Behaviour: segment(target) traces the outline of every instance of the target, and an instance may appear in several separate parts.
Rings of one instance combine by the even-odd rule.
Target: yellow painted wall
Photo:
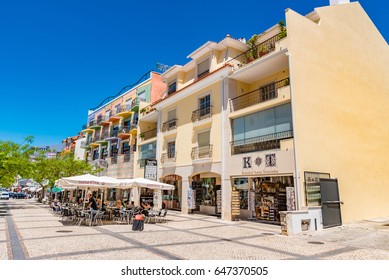
[[[176,166],[192,164],[191,152],[192,147],[197,147],[197,132],[209,129],[211,130],[210,143],[213,144],[213,161],[220,161],[221,159],[220,143],[221,131],[221,89],[220,82],[217,82],[197,92],[192,94],[188,97],[162,109],[162,122],[166,122],[167,118],[167,113],[171,108],[176,108],[176,115],[178,120],[177,124],[178,126],[176,136],[176,149],[177,153]],[[203,125],[199,127],[194,127],[191,118],[192,116],[192,112],[198,109],[198,97],[206,94],[211,93],[211,104],[213,108],[212,122]],[[161,154],[167,152],[166,149],[167,148],[166,141],[171,140],[174,136],[169,135],[164,137]]]
[[[364,219],[389,216],[389,136],[389,84],[387,79],[389,71],[389,47],[357,1],[349,4],[318,8],[317,11],[321,19],[317,24],[291,10],[286,11],[286,25],[288,29],[288,37],[294,126],[300,187],[303,192],[303,171],[329,172],[332,178],[339,178],[340,199],[345,202],[341,209],[343,222]]]

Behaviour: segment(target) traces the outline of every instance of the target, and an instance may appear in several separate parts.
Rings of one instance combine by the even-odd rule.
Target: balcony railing
[[[191,155],[192,160],[207,158],[211,158],[212,156],[212,145],[208,145],[206,146],[196,147],[192,148]]]
[[[86,144],[87,146],[91,144],[93,139],[90,137],[86,140]]]
[[[101,139],[100,135],[97,135],[93,137],[93,143],[97,142],[97,141],[101,140]]]
[[[111,164],[117,164],[117,154],[115,157],[111,157]]]
[[[204,108],[193,111],[192,116],[192,122],[195,122],[200,121],[204,119],[209,118],[212,116],[212,106],[210,106],[205,108]]]
[[[289,130],[287,131],[279,132],[271,134],[255,137],[234,141],[231,142],[231,151],[232,155],[237,154],[259,151],[274,149],[280,149],[280,140],[284,139],[293,138],[293,130]]]
[[[290,84],[289,77],[271,84],[268,84],[256,90],[252,91],[240,96],[230,99],[230,111],[232,112],[260,103],[277,98],[278,96],[278,89]]]
[[[118,135],[118,130],[114,130],[110,132],[110,137],[117,137]]]
[[[122,105],[117,108],[116,113],[117,114],[119,113],[131,111],[131,105],[129,104],[124,104],[126,105]]]
[[[125,162],[129,162],[131,158],[131,154],[130,153],[126,153],[125,155],[124,153],[123,161]]]
[[[98,125],[97,120],[91,120],[90,122],[89,120],[88,127],[98,126],[96,125]]]
[[[280,33],[274,36],[267,40],[257,44],[251,48],[235,57],[226,62],[232,64],[234,64],[239,67],[245,66],[244,65],[264,56],[269,53],[275,50],[276,41],[277,42],[286,36],[286,32],[280,32]]]
[[[149,130],[141,133],[140,136],[143,140],[147,140],[153,138],[157,136],[157,128],[155,128],[150,130]]]
[[[102,136],[103,134],[102,139],[104,139],[108,138],[110,133],[108,132],[110,131],[106,130],[102,132]]]
[[[129,126],[123,126],[119,128],[118,133],[119,134],[125,134],[130,133],[131,127]]]
[[[176,152],[171,152],[167,153],[163,153],[161,156],[161,163],[163,164],[167,164],[176,162],[176,158],[177,154]]]
[[[163,123],[162,128],[162,132],[164,132],[176,129],[177,127],[177,119],[173,119]]]

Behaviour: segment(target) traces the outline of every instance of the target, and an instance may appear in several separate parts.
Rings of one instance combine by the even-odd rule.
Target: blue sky
[[[105,98],[116,94],[124,86],[134,83],[145,73],[150,70],[156,70],[156,62],[171,65],[188,63],[186,56],[206,42],[222,40],[227,33],[236,38],[244,37],[248,39],[255,33],[260,33],[284,19],[284,9],[289,8],[304,15],[310,12],[316,7],[329,5],[329,0],[286,0],[270,1],[250,0],[232,1],[228,0],[198,1],[166,1],[116,0],[112,1],[92,0],[41,0],[29,1],[28,0],[0,1],[0,91],[2,110],[0,124],[0,140],[10,140],[21,143],[24,137],[31,135],[35,137],[34,145],[50,145],[58,143],[68,136],[76,135],[86,122],[88,109],[96,106]],[[361,0],[360,3],[385,39],[389,42],[389,27],[385,19],[389,6],[388,1],[376,0]]]

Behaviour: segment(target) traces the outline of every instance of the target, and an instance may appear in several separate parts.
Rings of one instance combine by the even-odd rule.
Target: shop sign
[[[157,160],[153,159],[147,159],[145,160],[144,173],[144,178],[152,180],[157,181]]]
[[[275,174],[279,173],[277,166],[277,154],[275,153],[270,153],[268,154],[263,154],[265,155],[260,154],[255,156],[244,156],[242,159],[242,169],[243,169],[242,173],[243,175],[258,174]]]

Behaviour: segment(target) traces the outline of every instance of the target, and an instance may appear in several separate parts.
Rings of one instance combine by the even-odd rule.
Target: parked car
[[[14,199],[27,198],[27,194],[23,193],[13,193],[13,197]]]
[[[0,199],[4,199],[8,200],[10,197],[8,192],[4,192],[4,191],[0,193]]]

